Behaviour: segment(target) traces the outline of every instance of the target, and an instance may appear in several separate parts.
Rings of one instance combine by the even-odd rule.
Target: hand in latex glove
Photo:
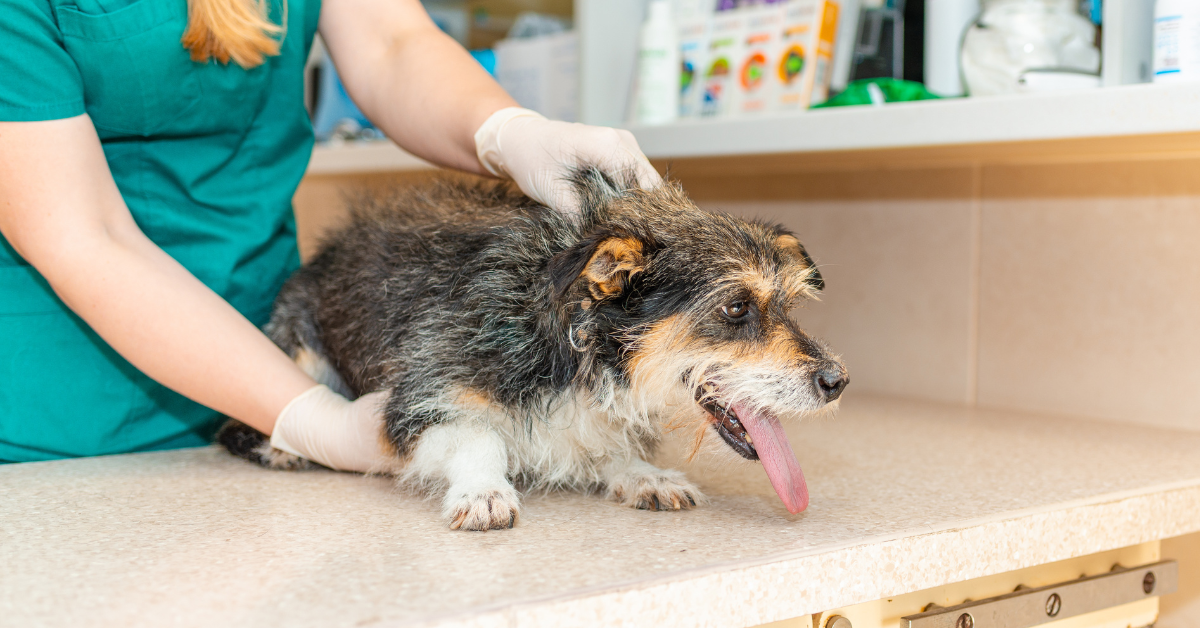
[[[279,415],[270,440],[273,447],[318,463],[336,470],[368,472],[385,471],[397,461],[386,451],[382,440],[383,426],[382,409],[388,397],[386,390],[365,395],[352,402],[322,384],[306,390],[290,402]]]
[[[591,164],[612,175],[632,173],[641,188],[650,189],[661,185],[662,179],[639,148],[630,131],[550,120],[531,110],[512,107],[499,110],[490,116],[475,134],[477,154],[482,165],[495,176],[512,178],[521,190],[531,198],[567,214],[578,213],[579,200],[567,180],[569,168],[581,164]]]

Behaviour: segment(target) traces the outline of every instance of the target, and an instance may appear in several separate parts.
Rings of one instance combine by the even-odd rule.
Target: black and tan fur
[[[521,509],[516,485],[602,490],[612,499],[637,508],[678,509],[701,503],[704,497],[681,473],[647,463],[665,424],[694,426],[698,441],[724,439],[734,451],[753,459],[755,449],[712,412],[735,398],[791,417],[814,411],[835,400],[846,382],[839,358],[801,330],[789,314],[795,305],[823,288],[822,279],[799,241],[782,227],[699,210],[675,183],[646,192],[587,168],[574,179],[583,201],[581,216],[567,217],[527,199],[506,184],[445,182],[386,198],[357,202],[350,225],[328,238],[317,256],[293,276],[279,296],[268,331],[272,339],[320,381],[351,397],[379,390],[391,391],[386,406],[386,440],[396,451],[395,475],[404,483],[444,493],[444,513],[451,527],[466,529],[511,527]],[[230,451],[266,466],[294,468],[305,463],[271,448],[262,435],[232,421],[219,438]]]

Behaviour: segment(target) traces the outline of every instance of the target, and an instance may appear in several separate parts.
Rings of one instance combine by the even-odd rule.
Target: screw
[[[1143,592],[1148,595],[1154,591],[1156,583],[1156,578],[1153,572],[1147,572],[1144,577],[1142,583]]]
[[[826,628],[853,628],[850,620],[843,616],[838,615],[834,615],[826,622]]]
[[[958,617],[954,628],[974,628],[974,617],[969,613],[964,613]]]
[[[1046,601],[1045,610],[1047,615],[1051,617],[1057,616],[1061,610],[1061,606],[1062,604],[1060,596],[1056,593],[1052,593]]]

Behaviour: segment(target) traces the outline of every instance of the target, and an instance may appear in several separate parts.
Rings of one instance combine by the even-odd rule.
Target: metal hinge
[[[1178,568],[1175,560],[1166,560],[1134,568],[1115,567],[1111,572],[1038,588],[1020,589],[1015,592],[983,600],[966,602],[953,607],[929,609],[922,613],[901,618],[900,628],[1029,628],[1043,624],[1175,592],[1178,580]]]

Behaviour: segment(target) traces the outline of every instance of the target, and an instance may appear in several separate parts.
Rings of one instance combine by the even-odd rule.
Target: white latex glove
[[[633,172],[640,187],[650,189],[661,185],[663,180],[640,149],[632,133],[626,130],[549,120],[536,112],[526,109],[512,107],[498,110],[487,119],[474,135],[478,157],[482,165],[494,176],[511,178],[527,196],[568,215],[579,212],[579,200],[566,179],[569,168],[580,164],[591,164],[610,174]]]
[[[365,395],[352,402],[323,385],[318,385],[297,396],[282,410],[276,422],[270,441],[274,448],[299,456],[336,470],[353,471],[368,473],[385,471],[396,463],[396,459],[387,452],[383,439],[383,407],[389,393],[382,391]]]

